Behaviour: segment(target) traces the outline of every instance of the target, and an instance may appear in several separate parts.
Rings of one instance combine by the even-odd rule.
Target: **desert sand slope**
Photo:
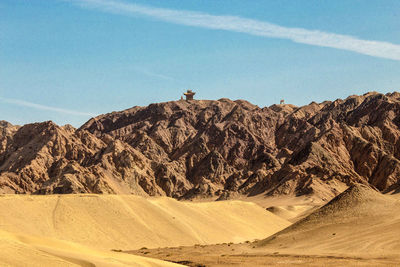
[[[108,252],[98,251],[76,244],[69,242],[46,238],[12,234],[4,231],[0,231],[0,266],[89,266],[144,266],[181,266],[172,263],[136,256],[114,252]]]
[[[259,242],[257,247],[261,250],[270,249],[282,252],[304,254],[329,254],[352,255],[378,257],[398,257],[400,250],[400,201],[392,196],[382,194],[364,185],[356,184],[332,200],[327,204],[300,221],[268,238]]]
[[[0,199],[0,229],[12,233],[45,237],[68,241],[94,248],[107,250],[116,249],[130,250],[145,247],[150,248],[228,242],[240,242],[269,236],[287,227],[290,223],[253,203],[238,201],[228,201],[201,203],[179,202],[170,198],[146,198],[129,195],[49,195],[45,196],[3,195]]]
[[[304,214],[308,214],[312,212],[315,208],[313,206],[307,205],[287,205],[283,206],[271,206],[267,208],[267,210],[278,216],[291,222],[295,222],[299,220],[299,218],[306,217]]]

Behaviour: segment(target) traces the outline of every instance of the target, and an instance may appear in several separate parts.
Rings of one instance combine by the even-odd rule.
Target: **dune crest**
[[[285,229],[257,243],[258,249],[265,250],[278,249],[289,253],[302,254],[333,254],[379,256],[393,256],[397,255],[400,248],[400,208],[398,199],[389,195],[383,195],[370,187],[362,184],[356,184],[345,191],[333,199],[328,203],[305,218],[297,222]]]

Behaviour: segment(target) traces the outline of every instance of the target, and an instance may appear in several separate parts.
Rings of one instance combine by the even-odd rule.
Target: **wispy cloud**
[[[96,114],[66,109],[55,107],[38,104],[22,100],[0,97],[0,101],[11,104],[26,107],[42,110],[52,111],[71,115],[82,116],[88,116],[92,117],[96,116]]]
[[[328,47],[350,51],[375,57],[390,59],[400,61],[400,45],[388,42],[360,39],[356,37],[308,29],[284,27],[274,24],[268,22],[234,16],[220,16],[197,12],[186,11],[158,8],[120,1],[112,0],[65,0],[86,8],[96,9],[105,12],[126,15],[141,15],[172,23],[218,30],[225,30],[272,38],[287,39],[300,43],[324,47]]]
[[[133,69],[134,71],[145,75],[150,77],[154,77],[159,79],[171,81],[175,81],[176,80],[172,77],[165,75],[153,72],[146,69],[141,68],[137,67],[133,67]]]

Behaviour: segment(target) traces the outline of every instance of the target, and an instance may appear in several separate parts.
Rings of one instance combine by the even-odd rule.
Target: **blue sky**
[[[378,0],[338,0],[332,1],[310,0],[200,0],[16,0],[1,0],[0,5],[0,118],[16,124],[52,120],[59,124],[68,123],[78,127],[94,115],[128,108],[132,106],[179,99],[182,92],[188,88],[195,89],[197,99],[218,99],[224,97],[247,100],[262,107],[277,103],[283,98],[287,104],[303,105],[315,101],[332,100],[370,91],[389,92],[400,89],[400,0]]]

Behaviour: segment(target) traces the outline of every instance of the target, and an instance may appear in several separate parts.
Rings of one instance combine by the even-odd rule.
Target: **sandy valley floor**
[[[168,198],[145,198],[127,195],[60,195],[40,196],[4,195],[0,197],[0,266],[173,266],[177,264],[192,266],[294,266],[298,265],[315,266],[400,266],[400,195],[383,195],[367,187],[359,185],[346,191],[324,206],[309,199],[293,198],[260,198],[242,201],[234,200],[214,202],[181,202]]]
[[[285,254],[278,251],[261,251],[253,248],[252,244],[222,244],[218,245],[198,246],[152,249],[144,249],[136,251],[131,251],[128,253],[150,257],[197,267],[204,266],[272,266],[399,266],[400,262],[400,257],[387,257],[349,256],[337,254],[330,255],[322,253],[317,254],[309,253],[302,254],[290,253]]]

